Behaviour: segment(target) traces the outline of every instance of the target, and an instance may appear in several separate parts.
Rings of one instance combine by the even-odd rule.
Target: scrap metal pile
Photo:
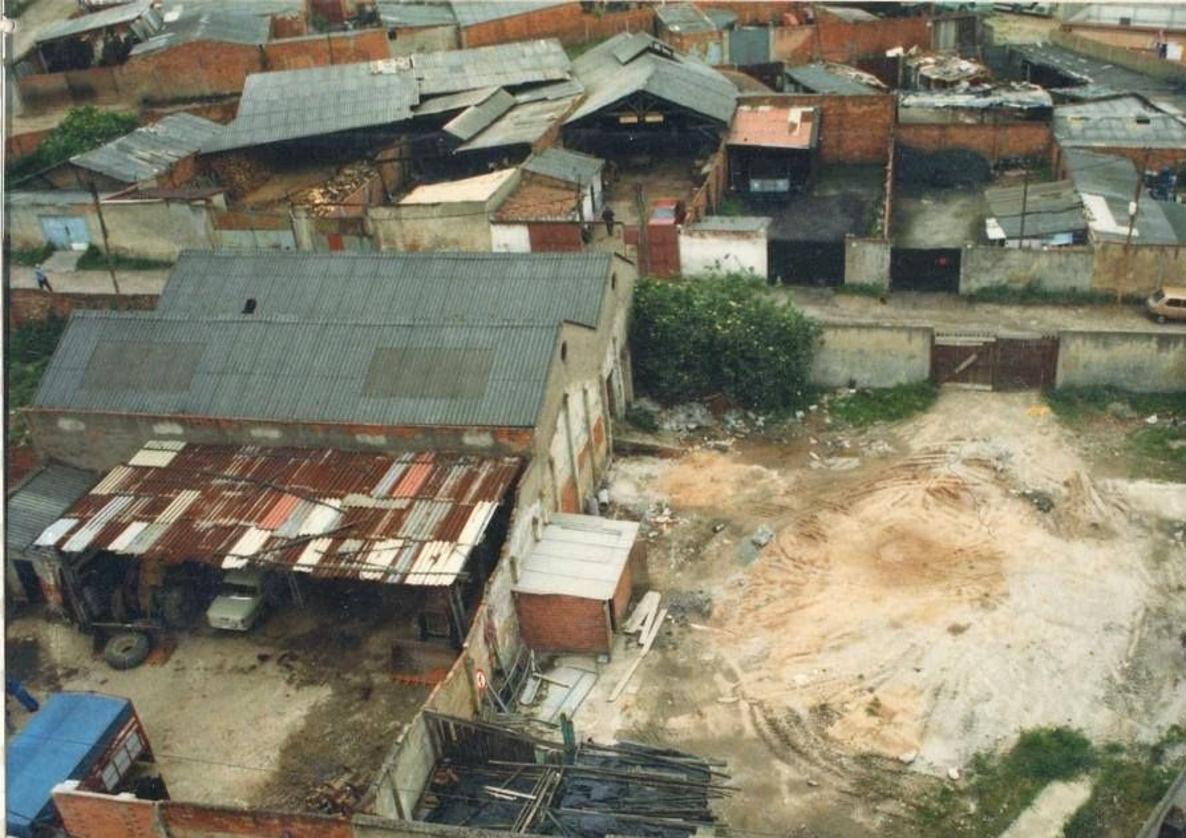
[[[482,747],[479,756],[460,753],[440,759],[421,803],[421,820],[475,828],[500,829],[518,832],[596,838],[621,834],[683,838],[716,823],[711,804],[736,790],[727,783],[729,776],[717,764],[685,752],[626,742],[611,747],[587,742],[565,747],[504,730],[521,744],[529,744],[534,760],[506,753],[505,747]]]

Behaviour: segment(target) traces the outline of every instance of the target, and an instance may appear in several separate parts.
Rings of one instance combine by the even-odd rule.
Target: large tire
[[[107,642],[104,648],[104,658],[113,669],[120,670],[127,670],[137,667],[147,659],[151,646],[149,637],[144,633],[127,631],[113,635]]]
[[[195,597],[186,588],[175,586],[164,589],[161,604],[161,612],[165,622],[170,628],[183,629],[191,627],[199,615],[199,605]]]

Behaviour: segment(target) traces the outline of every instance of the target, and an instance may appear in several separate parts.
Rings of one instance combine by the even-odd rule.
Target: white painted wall
[[[507,252],[524,253],[531,252],[529,233],[527,225],[517,224],[491,224],[492,250],[496,252]]]
[[[721,234],[710,232],[690,232],[686,229],[681,229],[679,240],[681,271],[686,276],[714,275],[738,272],[751,273],[763,279],[767,278],[767,240],[765,234],[755,234],[742,236],[735,233]]]

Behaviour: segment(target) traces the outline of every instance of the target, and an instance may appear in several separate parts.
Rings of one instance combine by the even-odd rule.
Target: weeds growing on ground
[[[1008,304],[1033,305],[1073,305],[1077,304],[1092,305],[1113,304],[1117,302],[1115,293],[1099,291],[1081,291],[1050,289],[1046,288],[1039,283],[1032,283],[1022,286],[996,285],[978,289],[967,295],[972,301]],[[1143,298],[1126,295],[1121,297],[1121,302],[1133,303],[1140,302]]]
[[[881,421],[897,421],[928,410],[938,398],[938,387],[929,380],[887,388],[871,390],[860,390],[853,394],[833,398],[828,406],[831,417],[838,422],[851,426],[862,426]]]
[[[15,249],[10,252],[10,257],[13,264],[30,267],[40,264],[47,260],[54,253],[54,247],[48,243],[38,248],[20,249]]]
[[[159,270],[171,268],[174,263],[169,261],[124,256],[117,254],[110,254],[110,266],[117,270]],[[80,270],[107,270],[109,265],[108,258],[97,246],[91,244],[79,259],[76,267]]]
[[[845,283],[835,287],[834,293],[844,295],[849,295],[875,297],[880,297],[887,293],[887,289],[880,285],[873,283]]]
[[[1124,436],[1123,446],[1111,446],[1114,450],[1125,451],[1133,461],[1132,475],[1160,479],[1186,480],[1186,391],[1175,393],[1133,393],[1110,387],[1051,390],[1046,396],[1047,402],[1060,420],[1074,427],[1082,426],[1106,416],[1130,421],[1131,427]],[[1157,423],[1149,425],[1139,421],[1157,415]]]

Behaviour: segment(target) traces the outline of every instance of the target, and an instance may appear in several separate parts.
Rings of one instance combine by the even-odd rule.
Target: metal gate
[[[958,293],[961,249],[919,249],[893,247],[891,254],[891,289],[898,290],[942,292]]]
[[[1057,337],[1002,337],[979,334],[936,334],[932,345],[931,360],[931,378],[938,384],[952,384],[978,389],[1004,391],[1048,388],[1055,383],[1059,345]]]
[[[739,67],[760,64],[770,63],[770,45],[771,33],[769,27],[739,27],[729,31],[729,63]]]
[[[44,237],[48,243],[58,249],[67,250],[85,250],[90,242],[89,228],[85,217],[79,216],[41,216],[40,221]]]
[[[771,239],[768,243],[768,265],[767,274],[773,281],[788,284],[824,286],[837,286],[843,283],[845,264],[844,242],[814,242]]]

